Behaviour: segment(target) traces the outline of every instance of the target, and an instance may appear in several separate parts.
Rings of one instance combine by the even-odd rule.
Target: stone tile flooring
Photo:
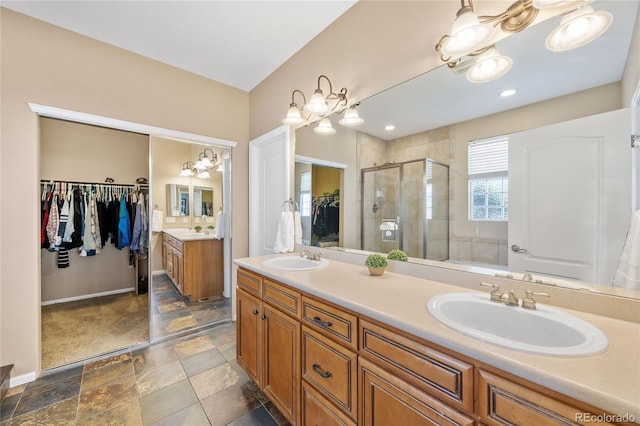
[[[118,354],[44,376],[26,385],[10,389],[0,408],[0,426],[29,425],[164,425],[170,426],[183,425],[195,426],[202,425],[285,425],[289,424],[235,362],[236,339],[235,322],[217,325],[197,333],[151,345],[143,349]]]

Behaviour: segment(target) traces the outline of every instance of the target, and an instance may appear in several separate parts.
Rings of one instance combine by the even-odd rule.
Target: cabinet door
[[[185,287],[184,272],[184,257],[182,253],[174,249],[173,252],[173,274],[174,282],[182,294],[192,294],[186,291]]]
[[[166,241],[163,245],[163,251],[165,255],[164,257],[165,269],[167,275],[172,281],[174,280],[173,263],[173,249]]]
[[[300,424],[299,416],[300,396],[300,324],[286,315],[265,304],[262,309],[264,314],[262,324],[264,361],[263,390],[284,416],[293,424]]]
[[[355,423],[344,414],[334,408],[330,402],[309,385],[302,381],[302,426],[355,426]]]
[[[361,409],[359,424],[365,426],[412,425],[474,425],[474,420],[437,400],[426,393],[410,385],[399,378],[369,362],[365,359],[360,358],[359,375],[361,393],[360,397]]]
[[[238,289],[237,294],[237,362],[258,385],[260,388],[262,382],[259,369],[262,361],[262,343],[261,322],[260,318],[261,314],[261,302],[243,291]]]

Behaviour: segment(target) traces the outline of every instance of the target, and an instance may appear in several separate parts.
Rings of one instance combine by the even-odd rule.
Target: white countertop
[[[185,228],[171,228],[169,229],[163,229],[162,233],[163,232],[181,241],[186,241],[216,239],[214,236],[215,230],[209,229],[209,234],[205,233],[203,228],[199,233],[194,230]]]
[[[370,276],[366,267],[332,260],[327,267],[306,271],[288,271],[262,266],[264,260],[282,255],[234,259],[237,265],[282,282],[309,294],[317,296],[452,350],[614,414],[635,416],[635,421],[640,423],[640,324],[559,308],[598,327],[609,338],[609,348],[602,354],[580,357],[553,357],[519,352],[488,344],[454,331],[442,324],[429,314],[426,308],[427,301],[435,295],[454,292],[469,292],[469,289],[404,275],[388,272],[378,278]]]

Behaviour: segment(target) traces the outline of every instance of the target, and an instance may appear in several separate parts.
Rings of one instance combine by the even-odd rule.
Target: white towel
[[[640,209],[631,216],[631,222],[623,250],[621,255],[619,264],[614,277],[613,286],[637,290],[640,290]]]
[[[219,239],[223,239],[224,237],[224,213],[220,210],[217,215],[215,229],[214,234],[214,238]]]
[[[298,244],[302,244],[302,229],[300,213],[296,210],[294,213],[294,235],[295,243]]]
[[[290,210],[282,212],[277,231],[274,246],[274,252],[278,253],[293,252],[294,248],[295,235],[294,226],[294,215]]]
[[[152,222],[151,229],[152,227],[152,232],[162,232],[163,212],[159,210],[154,209],[152,213]]]

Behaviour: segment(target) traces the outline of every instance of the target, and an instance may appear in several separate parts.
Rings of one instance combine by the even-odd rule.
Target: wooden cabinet
[[[303,294],[288,286],[239,267],[238,273],[237,324],[237,361],[292,424],[321,426],[456,425],[570,425],[590,423],[589,413],[600,416],[609,416],[603,411],[434,344],[311,295]]]
[[[214,239],[191,240],[183,241],[163,232],[163,260],[165,271],[180,292],[194,300],[198,300],[222,296],[224,287],[223,264],[223,241]]]
[[[300,329],[299,310],[301,295],[281,285],[241,269],[238,273],[237,311],[237,362],[257,384],[286,418],[293,424],[300,424]]]

